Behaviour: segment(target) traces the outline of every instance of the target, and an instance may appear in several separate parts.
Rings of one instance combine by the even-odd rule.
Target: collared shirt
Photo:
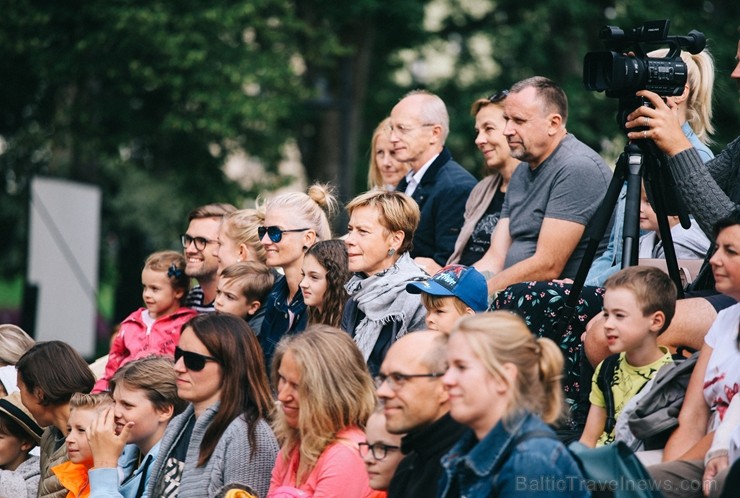
[[[420,183],[424,175],[434,161],[440,154],[436,154],[427,162],[422,166],[420,170],[416,172],[412,169],[407,173],[406,178],[408,184],[405,191],[406,195],[412,196],[417,187]]]

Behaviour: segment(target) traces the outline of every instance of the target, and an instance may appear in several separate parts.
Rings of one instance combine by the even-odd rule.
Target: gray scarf
[[[396,337],[400,337],[410,331],[423,328],[426,313],[418,295],[406,292],[406,284],[412,281],[425,280],[429,278],[413,261],[408,254],[404,253],[393,266],[377,274],[366,277],[357,274],[351,278],[345,287],[365,316],[356,327],[354,331],[354,339],[367,361],[382,330],[383,326],[392,321],[400,322],[401,326]]]

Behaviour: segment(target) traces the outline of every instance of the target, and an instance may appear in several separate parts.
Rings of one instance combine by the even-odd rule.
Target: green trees
[[[0,231],[7,246],[0,276],[19,275],[24,267],[27,184],[33,174],[53,175],[100,185],[104,193],[104,266],[111,272],[105,276],[132,285],[121,293],[121,314],[138,305],[138,271],[147,252],[175,245],[189,208],[215,200],[239,203],[285,178],[269,176],[246,192],[223,174],[222,166],[233,151],[244,151],[274,172],[287,144],[296,144],[309,178],[339,183],[346,198],[364,188],[370,132],[405,91],[423,86],[442,95],[450,108],[452,129],[449,144],[456,158],[473,171],[481,163],[472,141],[472,120],[468,113],[471,101],[533,74],[543,74],[560,82],[569,94],[571,109],[569,129],[599,150],[621,139],[613,118],[617,102],[582,90],[581,69],[584,53],[602,48],[596,34],[604,23],[630,27],[649,19],[671,18],[673,35],[696,28],[706,32],[718,65],[716,114],[718,147],[736,135],[737,94],[726,76],[736,50],[738,2],[679,0],[671,2],[584,0],[496,0],[364,0],[329,2],[314,0],[178,1],[117,0],[108,2],[7,0],[0,21]]]

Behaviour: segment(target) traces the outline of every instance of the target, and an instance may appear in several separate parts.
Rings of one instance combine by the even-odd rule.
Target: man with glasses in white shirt
[[[444,146],[449,130],[449,117],[445,104],[438,96],[426,91],[416,90],[403,97],[390,112],[390,141],[397,161],[410,164],[411,169],[405,178],[401,180],[396,190],[404,192],[416,201],[421,211],[421,219],[413,239],[413,248],[410,253],[413,258],[422,257],[433,259],[438,265],[444,266],[452,253],[464,219],[465,203],[477,180],[452,158],[450,151]]]

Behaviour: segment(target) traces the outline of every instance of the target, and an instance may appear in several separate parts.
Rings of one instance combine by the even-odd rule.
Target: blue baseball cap
[[[414,294],[424,293],[442,297],[456,297],[476,312],[485,312],[488,307],[488,291],[486,279],[481,273],[474,268],[461,265],[448,265],[440,270],[428,280],[408,283],[406,287],[407,292]]]

